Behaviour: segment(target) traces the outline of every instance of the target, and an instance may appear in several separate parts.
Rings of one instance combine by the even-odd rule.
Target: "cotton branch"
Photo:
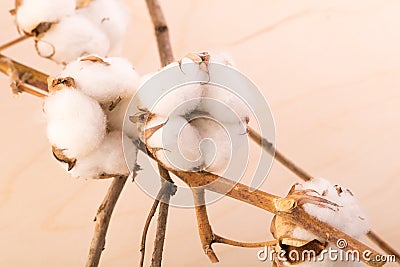
[[[85,267],[94,267],[98,266],[100,260],[101,254],[104,249],[106,235],[111,217],[113,211],[117,201],[127,180],[128,176],[118,176],[120,177],[115,177],[103,201],[99,207],[96,216],[94,220],[96,224],[91,244],[87,261]]]
[[[147,218],[145,224],[142,235],[141,245],[140,247],[141,257],[139,267],[143,267],[144,263],[145,255],[145,250],[147,235],[148,230],[152,219],[155,213],[160,202],[161,197],[165,194],[167,189],[168,189],[169,185],[168,183],[163,183],[156,197],[150,210]]]
[[[200,238],[204,252],[209,258],[212,263],[216,263],[219,262],[218,258],[215,253],[212,247],[212,243],[214,242],[214,235],[210,224],[208,218],[207,209],[205,203],[205,194],[204,189],[192,188],[193,196],[194,198],[195,210],[197,218],[198,228]]]
[[[157,0],[146,0],[147,7],[153,24],[156,37],[161,65],[165,66],[173,62],[174,59],[170,42],[168,28],[167,24],[160,6]],[[165,236],[168,212],[170,198],[174,193],[170,190],[168,190],[161,198],[161,205],[160,203],[155,243],[152,259],[151,267],[157,267],[161,266],[163,248]],[[160,175],[165,180],[161,182],[171,184],[172,180],[169,175],[168,171],[159,164],[158,166]]]
[[[344,234],[340,231],[328,225],[317,220],[300,209],[296,207],[291,210],[284,213],[277,210],[274,203],[281,198],[269,194],[258,190],[249,190],[249,187],[240,184],[232,185],[233,181],[204,172],[198,173],[187,173],[170,170],[191,186],[205,186],[206,189],[223,194],[227,192],[228,196],[277,214],[279,212],[289,220],[308,230],[313,233],[334,243],[339,238],[345,238],[349,244],[348,248],[365,249],[373,250],[356,240]],[[43,96],[47,94],[47,75],[12,60],[0,54],[0,71],[11,77],[13,89],[15,87],[16,92],[27,92],[37,96]],[[167,26],[159,5],[156,1],[147,0],[148,8],[154,24],[157,38],[160,56],[164,66],[173,60]],[[100,207],[96,217],[100,222],[102,214],[109,214],[108,219],[96,225],[104,237],[108,226],[111,214],[120,193],[126,181],[126,176],[120,178],[115,178],[107,194],[113,201],[104,201]],[[252,139],[259,143],[262,147],[268,151],[274,152],[275,158],[303,179],[307,180],[313,177],[295,165],[281,154],[277,152],[269,142],[254,131],[250,131],[249,134]],[[384,250],[390,254],[400,255],[372,232],[366,234]],[[100,238],[95,241],[95,236],[91,244],[97,244],[96,247],[103,249],[104,245]],[[367,264],[375,266],[384,265],[376,263],[367,262]],[[222,241],[224,239],[218,236],[216,240]],[[125,178],[125,182],[120,180]],[[88,264],[87,266],[97,266]]]
[[[275,214],[279,212],[276,207],[276,202],[282,198],[278,197],[259,190],[251,190],[248,186],[240,184],[208,172],[185,172],[174,170],[168,170],[179,177],[191,187],[195,187],[204,186],[205,189],[229,196],[238,200],[260,208]],[[99,209],[96,224],[96,228],[95,233],[99,235],[92,239],[91,256],[87,266],[94,266],[98,260],[99,255],[104,247],[105,234],[109,223],[109,220],[117,199],[126,181],[126,177],[115,178],[109,189],[106,197]],[[307,214],[302,210],[296,208],[291,211],[285,213],[288,220],[298,225],[323,238],[327,238],[330,242],[334,242],[340,238],[346,239],[349,244],[348,249],[352,248],[360,250],[367,249],[376,254],[376,252],[358,241],[336,229],[324,223],[317,220],[313,217]],[[367,262],[370,266],[380,266],[385,263],[379,263]]]
[[[29,67],[15,61],[1,54],[0,55],[0,71],[6,75],[10,77],[10,86],[12,89],[14,94],[25,92],[29,93],[35,96],[42,97],[46,96],[48,94],[47,87],[47,81],[48,75]]]
[[[194,201],[199,233],[200,238],[204,252],[209,258],[212,263],[216,263],[219,262],[218,258],[215,253],[212,247],[213,244],[216,243],[224,244],[233,246],[251,248],[268,246],[275,245],[278,241],[256,242],[249,243],[236,241],[226,238],[222,237],[214,233],[210,224],[208,217],[207,208],[205,202],[205,192],[204,188],[192,187]]]
[[[154,27],[158,47],[159,55],[161,62],[162,66],[166,66],[174,61],[174,58],[172,50],[169,36],[169,32],[167,24],[161,8],[157,0],[146,0],[147,7]]]
[[[160,200],[161,201],[159,209],[159,212],[157,224],[156,237],[154,243],[154,249],[152,257],[151,267],[157,267],[161,266],[164,243],[166,233],[166,229],[169,207],[170,197],[175,194],[176,190],[176,186],[174,185],[172,180],[168,172],[164,167],[159,164],[158,166],[160,175],[162,179],[161,181],[162,187],[166,186],[166,189]]]

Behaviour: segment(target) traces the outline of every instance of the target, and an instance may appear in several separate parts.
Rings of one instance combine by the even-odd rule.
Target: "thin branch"
[[[207,208],[205,204],[205,190],[202,188],[191,188],[193,193],[196,214],[199,234],[202,246],[205,253],[213,264],[219,262],[218,258],[215,253],[211,244],[218,243],[234,246],[247,248],[251,248],[269,246],[277,244],[276,240],[272,241],[260,242],[241,242],[222,237],[214,233],[208,218]]]
[[[250,138],[259,145],[271,155],[274,156],[275,159],[286,167],[298,176],[305,181],[309,181],[314,177],[311,175],[287,158],[275,148],[271,142],[265,138],[260,135],[260,134],[250,127],[248,127],[248,133]]]
[[[2,45],[0,45],[0,52],[8,48],[25,40],[31,37],[32,36],[27,35],[23,35],[19,37]]]
[[[225,238],[218,235],[214,234],[214,243],[220,243],[238,247],[249,248],[255,248],[259,247],[272,246],[277,244],[278,242],[277,240],[260,242],[240,242]]]
[[[172,50],[169,36],[169,32],[167,24],[161,8],[157,0],[146,0],[147,7],[152,21],[154,26],[154,29],[157,41],[159,55],[161,62],[162,66],[166,66],[174,61],[174,58]]]
[[[215,253],[212,247],[212,243],[214,242],[214,234],[210,225],[208,217],[207,210],[205,203],[205,193],[204,189],[200,188],[192,188],[193,198],[194,198],[195,210],[197,219],[199,235],[204,253],[205,253],[213,264],[219,262],[218,258]]]
[[[16,73],[17,78],[24,84],[36,87],[38,91],[43,91],[43,94],[47,94],[48,90],[47,81],[48,75],[30,67],[24,65],[5,56],[0,53],[0,72],[4,73],[5,75],[10,76],[14,73]]]
[[[400,254],[385,241],[379,237],[376,233],[371,230],[366,234],[368,238],[372,241],[380,248],[386,253],[389,255],[394,255],[396,259],[396,262],[400,264]]]
[[[154,248],[152,258],[151,267],[160,267],[162,262],[162,256],[166,231],[167,220],[168,216],[169,206],[170,197],[175,194],[176,190],[176,186],[174,185],[172,180],[168,172],[165,168],[158,164],[160,176],[164,179],[162,179],[162,188],[165,184],[167,187],[166,192],[162,196],[160,200],[159,213],[157,223],[156,237],[154,243]]]
[[[101,254],[105,247],[105,243],[106,235],[110,221],[113,210],[127,180],[128,176],[121,176],[115,177],[109,188],[107,193],[103,201],[99,207],[95,219],[95,228],[91,244],[87,261],[85,267],[94,267],[98,266],[100,260]]]
[[[173,62],[174,58],[170,42],[168,27],[161,8],[157,0],[146,0],[147,7],[153,24],[156,37],[161,65],[165,66]],[[174,192],[172,187],[161,197],[156,234],[155,244],[153,254],[151,267],[157,267],[161,266],[163,248],[167,221],[170,197],[175,194],[176,188]],[[167,170],[159,164],[158,166],[160,175],[165,180],[161,182],[172,186],[172,181]]]
[[[139,267],[143,267],[145,258],[145,250],[147,235],[148,230],[152,219],[154,215],[155,214],[161,198],[165,193],[167,189],[168,185],[167,183],[164,183],[160,189],[156,197],[150,210],[147,218],[145,224],[142,235],[141,245],[140,247],[141,257]]]

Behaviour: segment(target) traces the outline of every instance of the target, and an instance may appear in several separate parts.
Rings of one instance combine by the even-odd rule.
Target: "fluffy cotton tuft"
[[[59,63],[67,63],[81,56],[89,54],[97,54],[102,56],[106,56],[110,47],[110,43],[107,36],[98,26],[83,15],[76,14],[66,17],[65,17],[51,27],[37,42],[37,49],[39,54],[44,57],[48,57]]]
[[[82,157],[77,158],[77,161],[75,166],[70,172],[73,177],[82,178],[98,178],[102,176],[108,177],[111,175],[128,175],[130,171],[125,161],[124,150],[122,144],[122,131],[114,131],[107,134],[99,147],[87,155]],[[132,142],[130,143],[125,143],[125,150],[129,155],[129,159],[136,162],[137,148]]]
[[[126,111],[131,100],[130,98],[126,98],[121,100],[115,108],[110,111],[109,109],[105,108],[105,113],[107,117],[108,122],[108,126],[110,130],[120,130],[120,132],[123,128],[124,134],[128,137],[133,140],[137,139],[138,136],[136,124],[133,123],[128,120],[124,127],[125,115]]]
[[[233,123],[240,121],[248,123],[252,113],[251,110],[245,101],[234,93],[220,87],[215,86],[211,85],[205,85],[204,90],[203,99],[201,105],[199,109],[207,112],[218,121],[222,122]]]
[[[168,92],[161,96],[155,104],[151,95],[151,92],[146,92],[143,90],[139,90],[138,95],[139,101],[141,105],[146,107],[152,112],[161,116],[167,117],[171,115],[176,116],[183,116],[191,112],[197,108],[200,104],[204,86],[197,83],[192,84],[187,84]]]
[[[86,155],[98,147],[104,138],[106,130],[106,117],[98,102],[87,96],[80,91],[75,89],[66,88],[58,91],[50,95],[45,99],[44,106],[44,110],[47,121],[47,133],[50,143],[62,151],[64,155],[70,158],[75,158]]]
[[[202,119],[196,119],[190,123],[198,130],[201,137],[202,142],[200,146],[201,151],[205,162],[204,164],[207,171],[214,172],[222,172],[228,167],[231,157],[232,152],[230,139],[229,134],[223,127],[216,122],[212,120]]]
[[[97,0],[92,2],[86,7],[78,10],[78,13],[84,15],[101,28],[105,32],[109,39],[112,48],[120,49],[122,46],[122,40],[125,35],[127,31],[129,21],[129,17],[128,8],[121,1],[115,0]]]
[[[65,16],[73,14],[75,9],[75,0],[22,0],[20,6],[16,7],[16,21],[18,25],[23,31],[27,33],[31,33],[40,23],[45,22],[56,22],[60,20]]]
[[[316,191],[324,198],[339,205],[338,210],[331,210],[333,209],[319,207],[310,203],[304,205],[304,210],[311,215],[315,216],[316,218],[329,224],[349,235],[353,236],[354,238],[358,238],[365,234],[369,231],[370,226],[365,214],[361,209],[356,199],[350,190],[343,187],[335,186],[325,179],[319,178],[313,178],[311,181],[305,182],[301,185],[301,189],[307,190],[308,189],[312,189]]]
[[[158,159],[167,166],[176,169],[187,171],[199,170],[203,164],[203,161],[199,147],[200,141],[200,137],[198,131],[183,117],[178,116],[176,117],[171,117],[167,119],[162,117],[155,118],[146,125],[146,129],[150,129],[159,125],[166,123],[163,127],[155,131],[147,140],[147,144],[150,149],[153,149]]]
[[[62,77],[71,77],[75,80],[77,88],[81,89],[86,94],[92,97],[101,103],[108,103],[114,101],[119,97],[122,98],[132,97],[135,93],[139,82],[139,75],[134,69],[131,63],[127,59],[118,57],[102,58],[98,56],[91,55],[80,58],[68,64],[59,76]]]

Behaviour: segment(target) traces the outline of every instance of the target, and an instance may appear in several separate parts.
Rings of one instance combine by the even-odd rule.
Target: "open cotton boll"
[[[151,92],[146,92],[143,90],[138,91],[139,104],[149,109],[153,113],[157,114],[161,116],[167,117],[171,115],[176,116],[183,116],[191,112],[197,108],[201,102],[201,98],[203,94],[203,90],[204,86],[198,83],[191,84],[187,84],[169,91],[167,91],[154,102],[154,97],[152,97]]]
[[[24,0],[20,1],[20,5],[16,7],[16,21],[19,27],[25,32],[30,34],[40,23],[47,22],[56,22],[60,20],[65,16],[73,14],[75,10],[75,0]]]
[[[303,206],[305,211],[311,215],[315,216],[318,219],[331,225],[347,234],[357,238],[362,236],[369,231],[370,226],[365,214],[361,209],[356,199],[350,190],[346,189],[347,188],[332,185],[329,181],[321,178],[314,178],[310,181],[302,183],[301,188],[302,190],[312,189],[316,191],[324,198],[339,205],[338,211],[327,208],[319,207],[310,203],[304,204]]]
[[[127,59],[118,57],[103,58],[93,55],[82,57],[66,65],[65,69],[60,73],[59,77],[72,77],[75,81],[77,88],[81,89],[86,94],[103,104],[115,101],[118,97],[122,98],[131,97],[135,94],[139,83],[139,75],[134,69],[131,63]]]
[[[98,102],[87,96],[78,90],[74,89],[66,88],[49,95],[44,102],[44,110],[47,121],[47,135],[50,143],[62,151],[64,155],[70,158],[74,158],[88,154],[101,144],[104,138],[106,130],[106,117]]]
[[[157,158],[163,163],[172,168],[187,171],[199,170],[203,164],[203,161],[199,147],[200,141],[200,137],[198,132],[185,118],[178,116],[174,117],[169,117],[168,119],[160,117],[154,119],[147,124],[146,129],[150,129],[159,125],[166,123],[163,127],[154,132],[146,141],[148,147],[154,151]]]
[[[107,36],[100,30],[98,26],[83,15],[74,14],[70,16],[65,17],[51,27],[37,42],[37,48],[38,52],[41,56],[50,58],[56,62],[65,64],[81,56],[89,54],[97,54],[103,56],[107,56],[110,46],[110,44]]]
[[[109,39],[111,45],[113,51],[122,49],[122,40],[125,35],[126,34],[129,22],[129,16],[128,9],[121,1],[115,0],[94,0],[86,7],[78,10],[78,13],[83,15],[87,17],[96,24],[105,32]]]
[[[106,135],[99,147],[87,155],[82,157],[78,157],[75,167],[70,172],[73,177],[86,178],[98,178],[102,176],[108,177],[111,175],[129,175],[129,170],[125,160],[122,142],[122,131],[112,131]],[[137,148],[132,142],[128,149],[130,157],[130,160],[136,160]]]
[[[203,111],[208,112],[212,117],[221,122],[234,123],[241,121],[247,124],[252,114],[251,110],[243,99],[231,92],[225,89],[210,84],[206,84],[204,88],[203,98],[199,109]]]

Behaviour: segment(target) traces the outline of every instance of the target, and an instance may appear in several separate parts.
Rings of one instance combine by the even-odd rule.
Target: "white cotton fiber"
[[[223,122],[232,123],[236,123],[240,121],[248,123],[252,113],[250,108],[244,100],[235,94],[223,88],[208,84],[204,88],[203,99],[199,109],[207,112],[218,121]]]
[[[247,141],[246,128],[239,124],[221,124],[214,120],[203,118],[197,118],[189,122],[199,132],[201,139],[200,147],[204,161],[204,166],[205,170],[218,174],[222,174],[226,170],[230,163],[233,153]]]
[[[125,161],[122,143],[122,131],[114,131],[107,134],[100,146],[86,156],[78,157],[75,167],[70,172],[73,177],[86,178],[97,178],[102,175],[129,175],[129,170]],[[130,155],[130,160],[136,161],[137,148],[132,142],[127,149]]]
[[[48,96],[44,102],[44,110],[47,121],[47,135],[51,144],[62,150],[63,154],[70,158],[75,158],[86,155],[98,147],[103,140],[106,130],[106,117],[98,102],[87,96],[78,90],[66,88],[58,91]]]
[[[327,223],[349,235],[353,236],[355,238],[359,238],[370,230],[370,226],[365,214],[361,209],[356,199],[350,191],[344,187],[334,186],[327,180],[320,178],[314,178],[308,182],[304,182],[301,186],[297,186],[297,189],[307,190],[308,189],[312,189],[318,192],[320,196],[330,201],[339,205],[338,210],[319,207],[310,203],[303,206],[305,211],[311,215],[315,216],[318,219]]]
[[[39,54],[44,57],[49,57],[59,63],[63,63],[65,64],[81,56],[89,54],[97,54],[101,56],[107,56],[110,46],[108,38],[98,26],[83,15],[75,14],[61,19],[59,23],[53,25],[38,41],[37,46]]]
[[[151,137],[147,139],[147,146],[153,150],[159,160],[167,166],[176,169],[187,171],[199,170],[203,164],[201,153],[199,148],[200,138],[198,131],[194,127],[189,124],[185,118],[178,116],[168,118],[168,120],[162,117],[156,118],[149,123],[146,128],[148,129],[161,124],[167,121],[167,123],[160,129],[155,132]]]
[[[56,22],[60,20],[65,16],[73,14],[75,9],[75,0],[22,0],[20,6],[16,10],[16,21],[18,25],[23,31],[27,33],[31,33],[40,23],[45,22]]]
[[[98,56],[90,55],[78,59],[68,64],[59,76],[62,77],[71,77],[75,80],[77,88],[82,90],[86,94],[92,97],[101,103],[108,103],[115,100],[119,97],[124,98],[133,96],[137,89],[139,82],[139,75],[134,69],[131,63],[127,59],[119,57],[102,58]]]
[[[139,90],[138,95],[139,101],[141,105],[146,107],[152,112],[161,116],[167,117],[172,115],[173,116],[182,116],[191,112],[197,108],[201,102],[201,98],[203,94],[203,85],[197,83],[192,84],[187,84],[164,93],[163,95],[158,97],[156,101],[152,100],[155,98],[151,95],[151,92],[146,92],[143,90]]]
[[[124,124],[125,114],[129,104],[130,104],[131,99],[130,98],[127,98],[123,99],[117,104],[115,108],[110,111],[107,107],[105,110],[105,113],[107,117],[108,122],[108,126],[110,130],[120,130],[120,132],[123,128],[125,134],[131,139],[137,139],[138,136],[137,131],[137,126],[128,119],[125,126],[122,124]]]
[[[126,34],[129,22],[129,14],[128,12],[129,8],[125,4],[118,0],[94,0],[86,7],[78,10],[78,13],[84,15],[99,26],[108,37],[110,41],[111,47],[121,48],[122,46],[121,42]]]

